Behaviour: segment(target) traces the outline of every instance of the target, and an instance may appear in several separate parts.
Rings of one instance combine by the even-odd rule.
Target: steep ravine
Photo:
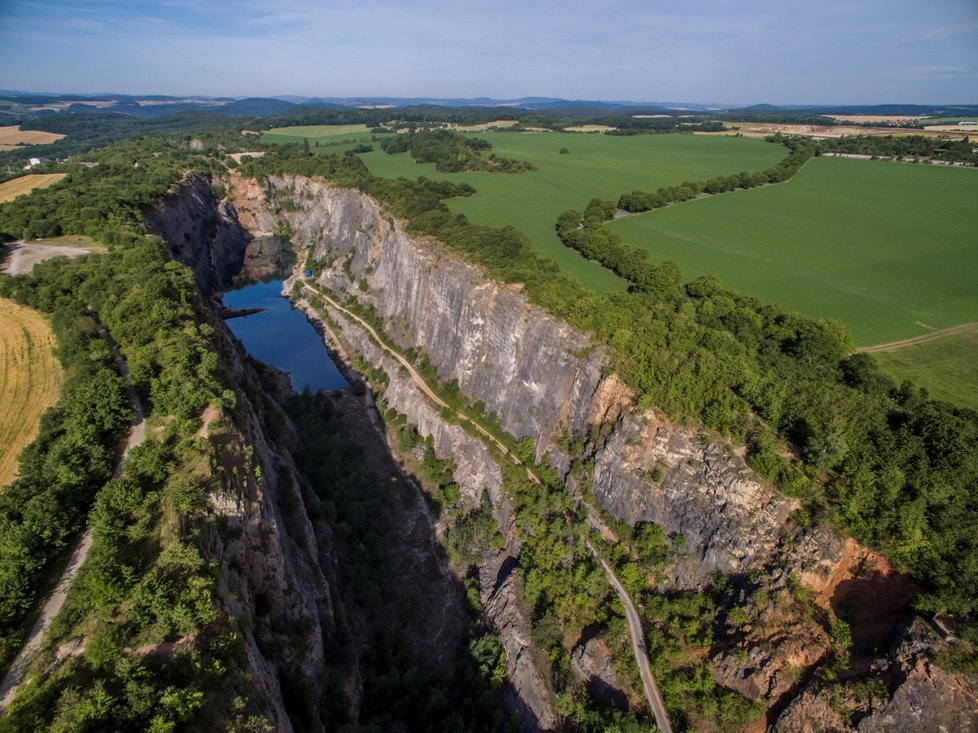
[[[700,430],[671,423],[652,411],[637,411],[627,389],[609,369],[602,349],[580,333],[529,303],[518,287],[497,284],[438,242],[411,236],[371,198],[306,178],[278,177],[259,182],[233,176],[227,183],[229,200],[218,205],[201,179],[189,182],[155,228],[185,239],[176,255],[205,273],[233,266],[237,233],[266,234],[287,221],[298,247],[310,246],[317,261],[328,263],[317,281],[342,297],[353,297],[383,318],[387,335],[401,346],[424,352],[444,382],[456,380],[463,394],[497,415],[503,428],[516,438],[532,437],[538,456],[566,474],[569,488],[579,492],[588,486],[601,507],[623,522],[653,521],[684,541],[682,553],[668,568],[665,589],[702,589],[719,574],[733,581],[729,604],[751,608],[756,622],[728,631],[712,649],[718,681],[774,708],[769,721],[780,730],[823,730],[818,705],[832,709],[827,692],[811,681],[823,662],[828,641],[821,611],[809,618],[788,619],[772,605],[761,604],[759,590],[774,596],[799,579],[814,593],[820,609],[836,608],[847,580],[874,581],[885,591],[892,578],[853,542],[821,528],[798,528],[789,518],[796,505],[756,477],[736,449]],[[502,636],[515,709],[524,712],[524,724],[547,729],[556,724],[551,691],[534,665],[529,645],[529,620],[520,605],[519,577],[512,571],[519,556],[519,540],[511,525],[511,512],[501,492],[499,467],[479,442],[442,418],[358,328],[331,313],[344,346],[389,377],[384,401],[433,440],[437,456],[455,461],[457,482],[473,505],[484,490],[490,493],[505,547],[480,570],[481,592],[489,623]],[[889,681],[893,699],[861,707],[835,730],[875,730],[903,699],[912,699],[921,684],[969,702],[955,711],[958,720],[976,724],[973,684],[959,675],[930,673],[930,658],[941,639],[923,639],[919,623],[891,635],[892,647],[874,663]],[[941,710],[915,709],[914,726],[936,727]],[[566,456],[567,437],[584,441],[584,456]],[[593,654],[573,667],[586,670],[602,666]],[[587,473],[566,473],[581,458],[589,459]]]
[[[467,615],[462,584],[451,574],[436,542],[434,517],[410,476],[405,475],[371,425],[380,421],[361,401],[343,393],[328,399],[329,426],[343,432],[343,453],[360,456],[368,482],[386,497],[382,509],[368,520],[385,537],[388,576],[380,593],[361,582],[350,582],[348,568],[367,560],[336,535],[329,495],[317,498],[298,457],[309,452],[308,441],[277,402],[284,398],[274,379],[257,372],[219,316],[219,302],[213,298],[209,312],[223,365],[239,388],[232,414],[210,417],[222,447],[221,466],[211,501],[215,521],[206,527],[202,541],[206,556],[220,568],[218,575],[222,610],[239,622],[250,674],[261,697],[256,703],[278,731],[330,730],[321,720],[324,705],[335,722],[358,721],[367,702],[370,657],[387,653],[381,645],[388,629],[407,641],[415,664],[446,690],[454,684],[451,677],[464,650]],[[146,215],[153,229],[162,235],[173,256],[193,268],[202,292],[215,293],[239,270],[250,234],[239,226],[233,208],[217,203],[206,178],[193,176],[175,194]],[[507,685],[502,690],[528,730],[547,728],[523,701],[524,696]],[[373,714],[383,713],[383,704],[373,699]]]

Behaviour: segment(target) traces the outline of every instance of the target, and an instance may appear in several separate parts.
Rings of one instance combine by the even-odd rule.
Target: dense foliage
[[[263,732],[269,728],[247,670],[246,650],[236,624],[218,611],[214,567],[199,553],[200,522],[206,503],[210,464],[215,460],[212,443],[196,440],[192,429],[173,421],[161,433],[133,451],[120,478],[107,483],[99,492],[90,520],[94,541],[87,560],[71,587],[66,604],[50,628],[50,636],[75,652],[60,660],[54,647],[42,647],[37,665],[45,671],[23,687],[0,721],[0,731],[104,730],[193,731],[227,730]]]
[[[507,158],[501,158],[491,153],[492,144],[485,140],[466,136],[450,130],[438,129],[418,132],[412,131],[386,139],[380,144],[384,151],[389,154],[408,152],[417,163],[434,163],[436,172],[482,171],[516,173],[530,171],[534,169],[530,163]]]
[[[19,170],[20,166],[28,157],[39,155],[52,159],[74,158],[84,156],[88,160],[93,160],[94,150],[128,139],[141,136],[175,135],[179,134],[203,136],[219,134],[232,142],[238,135],[229,124],[227,117],[207,112],[196,111],[177,114],[153,120],[138,120],[126,115],[101,113],[50,115],[23,122],[21,130],[40,130],[66,135],[63,139],[41,146],[31,146],[0,153],[0,167],[10,165]]]
[[[43,414],[38,438],[21,453],[19,477],[0,492],[0,670],[10,664],[22,641],[25,621],[38,599],[48,573],[83,524],[97,490],[111,475],[117,440],[122,428],[127,425],[131,411],[107,346],[97,331],[97,324],[79,305],[49,311],[65,376],[59,405]],[[8,291],[9,281],[0,279],[0,292]]]
[[[978,156],[975,145],[966,138],[962,140],[929,137],[921,135],[897,136],[862,135],[849,135],[821,140],[817,144],[819,152],[829,152],[867,155],[885,158],[893,158],[930,159],[978,164]]]
[[[791,151],[790,155],[775,165],[765,170],[753,173],[743,172],[736,175],[716,177],[705,181],[688,181],[676,186],[662,188],[654,192],[639,191],[623,194],[618,201],[617,208],[632,213],[642,212],[689,200],[703,194],[715,194],[729,192],[739,188],[747,189],[771,183],[779,183],[790,179],[816,152],[815,146],[811,141],[801,138],[791,138],[784,141]],[[558,224],[558,230],[563,225]]]
[[[90,168],[74,162],[67,167],[68,177],[57,185],[14,199],[0,207],[0,236],[8,239],[53,237],[68,233],[95,236],[109,243],[123,230],[140,224],[143,208],[160,200],[185,173],[192,169],[207,171],[210,163],[192,151],[187,141],[162,138],[134,138],[94,153],[89,162],[98,164]]]
[[[321,170],[337,171],[340,185],[353,185],[385,202],[394,214],[408,219],[412,230],[432,235],[484,265],[495,278],[524,283],[530,298],[610,345],[619,373],[636,392],[640,407],[657,406],[676,418],[692,418],[748,444],[750,465],[790,494],[803,499],[809,517],[827,519],[880,550],[931,588],[919,606],[968,612],[978,605],[975,535],[971,528],[978,520],[973,495],[978,482],[978,414],[933,401],[909,384],[895,385],[877,370],[871,357],[851,356],[852,342],[842,323],[817,321],[727,290],[714,277],[701,277],[684,285],[676,263],[648,264],[646,252],[626,246],[601,223],[617,210],[615,203],[592,201],[585,213],[562,215],[557,228],[567,244],[604,263],[633,284],[630,292],[596,296],[560,272],[553,263],[539,258],[518,231],[477,226],[451,213],[432,191],[411,181],[375,179],[356,161],[320,162]],[[315,173],[318,160],[285,150],[253,164],[248,173],[261,176],[265,166]],[[794,142],[785,176],[811,153],[810,143]]]

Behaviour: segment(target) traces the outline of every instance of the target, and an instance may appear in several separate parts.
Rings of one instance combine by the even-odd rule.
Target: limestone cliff
[[[423,352],[445,382],[456,381],[465,397],[483,403],[511,436],[533,438],[538,456],[563,472],[572,491],[588,484],[602,508],[626,522],[653,521],[684,540],[681,557],[668,569],[666,583],[673,588],[703,589],[718,572],[743,585],[730,602],[748,605],[748,589],[779,593],[799,577],[827,614],[844,600],[841,579],[851,568],[851,542],[828,529],[798,527],[789,518],[796,505],[750,471],[741,451],[700,429],[673,423],[652,411],[638,410],[599,344],[530,303],[519,286],[496,283],[441,243],[411,234],[370,197],[304,177],[272,177],[262,181],[231,177],[227,190],[242,225],[254,234],[267,233],[287,222],[298,246],[310,248],[315,259],[326,265],[317,281],[342,297],[352,297],[382,317],[386,334],[401,346]],[[714,649],[720,681],[768,704],[776,716],[794,698],[820,694],[806,682],[823,661],[828,642],[823,615],[801,615],[792,629],[771,634],[761,622],[738,629]],[[386,396],[389,403],[435,440],[436,449],[462,465],[457,479],[471,498],[485,487],[498,499],[498,471],[461,430],[451,428],[395,377],[398,369],[349,324],[341,328],[360,356],[392,377]],[[569,436],[585,444],[583,455],[568,456],[561,447]],[[896,685],[894,697],[916,694],[912,675]],[[506,528],[505,505],[497,502],[497,520]],[[772,620],[765,608],[757,608],[756,618]],[[570,466],[584,464],[590,468],[571,474]],[[543,689],[527,683],[531,698]],[[506,547],[514,559],[519,547]]]
[[[585,335],[530,303],[519,286],[492,283],[481,269],[428,238],[412,237],[373,200],[355,191],[336,189],[307,178],[270,178],[263,187],[247,179],[235,178],[229,189],[242,224],[253,231],[271,231],[281,219],[288,222],[298,243],[312,245],[315,258],[336,264],[320,275],[321,284],[368,305],[384,319],[386,333],[402,346],[422,350],[444,381],[457,380],[462,393],[497,415],[503,428],[516,438],[533,437],[539,458],[549,453],[557,466],[568,465],[559,446],[564,435],[585,438],[595,466],[590,478],[597,500],[613,515],[627,521],[655,521],[669,532],[684,535],[689,562],[676,580],[693,588],[709,573],[744,574],[764,566],[784,536],[795,531],[787,519],[797,504],[758,479],[735,450],[701,431],[671,424],[650,411],[638,412],[616,374],[606,372],[608,360],[601,347]],[[275,210],[275,201],[286,194],[299,210]],[[591,441],[589,427],[605,425],[605,440]],[[825,558],[808,557],[797,560],[807,566]]]
[[[244,260],[247,234],[239,225],[232,205],[218,202],[212,192],[210,180],[202,175],[193,175],[182,183],[177,193],[169,196],[159,205],[147,208],[144,215],[148,228],[164,240],[172,257],[192,268],[200,288],[207,292],[220,289],[240,270]]]

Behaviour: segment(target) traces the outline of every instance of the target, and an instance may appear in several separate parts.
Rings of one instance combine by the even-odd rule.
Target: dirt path
[[[856,349],[856,353],[872,353],[890,351],[931,341],[940,338],[970,331],[978,328],[978,322],[972,322],[938,330],[918,336],[906,339],[864,347],[860,347]]]
[[[618,579],[610,566],[599,554],[590,542],[585,540],[588,547],[604,570],[612,586],[618,595],[624,606],[629,627],[633,652],[638,666],[645,690],[646,697],[657,724],[662,733],[672,733],[672,731],[664,705],[648,661],[640,619],[635,606],[624,587]]]
[[[610,567],[598,553],[589,541],[585,540],[588,547],[598,561],[625,607],[632,643],[632,648],[642,678],[645,694],[658,726],[663,733],[672,733],[664,705],[649,664],[644,644],[644,635],[637,611],[627,592]],[[531,481],[540,486],[541,481],[531,470],[498,439],[469,417],[453,409],[433,392],[422,377],[403,356],[385,344],[371,325],[320,291],[303,282],[303,288],[326,301],[329,305],[355,321],[367,331],[382,350],[394,358],[406,369],[412,381],[435,405],[452,412],[454,416],[470,425],[493,444],[515,464],[523,467]],[[588,522],[592,527],[599,528],[603,535],[614,536],[599,518],[587,506]]]
[[[60,256],[75,257],[99,250],[95,247],[68,246],[49,244],[39,244],[16,242],[8,246],[8,256],[2,270],[5,274],[16,275],[29,273],[38,262]]]
[[[29,634],[22,649],[13,662],[0,686],[0,711],[4,710],[13,699],[32,660],[33,654],[39,647],[46,631],[63,606],[69,589],[78,571],[84,563],[92,544],[92,530],[88,527],[75,547],[67,566]],[[119,372],[126,383],[126,392],[133,410],[133,416],[126,446],[115,467],[114,477],[118,478],[121,474],[124,461],[130,450],[139,445],[145,440],[146,434],[142,405],[135,390],[128,384],[128,369],[120,353],[103,328],[99,331],[108,342]]]

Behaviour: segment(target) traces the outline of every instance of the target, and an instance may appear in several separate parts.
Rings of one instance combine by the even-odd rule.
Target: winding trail
[[[585,538],[585,543],[601,566],[624,606],[632,644],[632,648],[642,679],[645,695],[661,733],[672,733],[665,707],[650,667],[645,647],[641,621],[634,603],[608,563],[604,560],[589,540]],[[423,378],[401,354],[387,345],[368,322],[339,304],[323,292],[304,282],[302,287],[322,299],[333,308],[355,321],[367,331],[382,350],[394,358],[408,373],[413,383],[436,405],[451,412],[454,416],[470,425],[493,444],[516,465],[522,466],[533,483],[540,485],[541,481],[530,469],[497,438],[467,415],[455,410],[440,398],[429,386]],[[606,534],[611,532],[585,503],[589,525]],[[308,301],[304,301],[305,305],[312,308]]]
[[[971,322],[950,327],[914,337],[880,344],[857,348],[855,353],[872,353],[890,351],[927,342],[941,338],[978,329],[978,322]]]
[[[74,548],[68,564],[31,630],[21,650],[11,665],[0,686],[0,713],[10,704],[23,680],[34,653],[39,647],[46,631],[65,603],[68,591],[78,572],[85,561],[93,543],[92,529],[88,527]],[[102,325],[98,331],[108,344],[119,372],[126,384],[125,389],[133,411],[127,442],[114,470],[113,478],[120,478],[124,461],[130,450],[142,443],[146,436],[143,410],[138,395],[129,383],[129,372],[124,360]]]
[[[672,733],[672,731],[664,705],[648,661],[640,619],[636,608],[630,597],[610,566],[598,552],[589,540],[585,539],[586,544],[604,570],[612,586],[618,595],[624,606],[630,631],[633,653],[637,662],[648,702],[656,720],[657,725],[663,733]]]

